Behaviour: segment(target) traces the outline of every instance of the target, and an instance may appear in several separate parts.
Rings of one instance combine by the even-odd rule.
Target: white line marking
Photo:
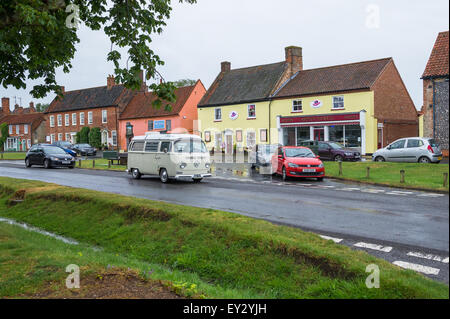
[[[326,240],[331,240],[335,242],[336,243],[340,243],[343,239],[336,238],[323,235],[318,235],[322,238]]]
[[[339,190],[343,191],[358,191],[361,189],[359,188],[344,188]]]
[[[425,254],[418,252],[408,252],[407,256],[411,256],[419,258],[441,262],[448,263],[448,257],[444,259],[445,258],[440,256],[429,254]]]
[[[394,261],[393,264],[406,269],[410,269],[415,271],[430,275],[438,275],[440,271],[441,270],[436,268],[424,266],[419,264],[410,263],[401,261]]]
[[[407,196],[407,194],[400,193],[394,192],[387,192],[386,194],[390,195],[403,196]]]
[[[393,248],[388,246],[384,247],[380,245],[373,244],[361,242],[359,242],[353,245],[356,247],[357,247],[369,249],[385,252],[387,253],[390,252]]]
[[[403,191],[392,191],[392,193],[395,193],[407,195],[413,194],[413,192]]]
[[[370,193],[384,193],[385,191],[386,190],[376,189],[362,189],[361,192]]]
[[[424,193],[422,194],[417,195],[420,197],[440,197],[444,196],[444,194],[430,193]]]

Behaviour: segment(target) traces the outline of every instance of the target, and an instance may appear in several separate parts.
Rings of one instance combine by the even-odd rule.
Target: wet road
[[[199,184],[188,182],[174,182],[162,185],[156,178],[144,178],[140,180],[133,180],[127,173],[73,169],[50,169],[36,168],[26,169],[22,163],[0,162],[0,176],[38,180],[65,185],[193,206],[225,210],[277,223],[289,225],[329,236],[343,244],[361,249],[390,261],[418,262],[433,269],[439,269],[438,279],[448,283],[449,219],[449,196],[447,195],[344,183],[328,180],[321,183],[312,180],[283,182],[277,178],[254,179],[231,177],[225,174],[207,180]]]

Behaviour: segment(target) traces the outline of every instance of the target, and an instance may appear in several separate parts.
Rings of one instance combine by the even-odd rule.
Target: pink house
[[[136,94],[120,115],[119,120],[120,142],[121,148],[126,151],[130,140],[126,130],[127,126],[133,125],[133,136],[145,135],[146,132],[157,131],[175,132],[179,133],[183,132],[187,132],[191,134],[196,134],[199,132],[194,132],[194,121],[198,120],[197,106],[199,102],[203,97],[206,92],[206,90],[202,82],[198,80],[195,85],[191,86],[182,87],[175,90],[177,101],[172,106],[171,110],[165,110],[165,103],[157,110],[151,103],[157,99],[156,95],[152,92],[140,92]]]

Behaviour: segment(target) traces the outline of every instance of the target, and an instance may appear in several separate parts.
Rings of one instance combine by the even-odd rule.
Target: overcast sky
[[[154,38],[153,49],[167,64],[159,69],[167,81],[185,78],[201,79],[208,88],[219,72],[221,61],[230,61],[234,68],[284,61],[284,47],[292,45],[303,47],[304,68],[308,69],[389,57],[393,57],[396,65],[417,108],[422,106],[422,84],[420,79],[438,33],[449,30],[448,0],[423,1],[419,0],[318,0],[314,1],[298,0],[200,0],[194,5],[180,4],[175,0],[171,19],[162,34]],[[78,31],[80,39],[71,72],[65,75],[60,69],[56,80],[68,90],[106,85],[106,76],[113,73],[113,64],[106,61],[106,55],[110,48],[110,42],[103,32],[94,32],[82,26]],[[10,97],[13,106],[14,96],[21,97],[21,106],[28,106],[29,102],[51,102],[55,94],[50,94],[42,100],[33,99],[28,93],[36,82],[27,81],[27,90],[20,90],[0,88],[0,96]],[[377,10],[379,10],[379,26],[377,22]]]

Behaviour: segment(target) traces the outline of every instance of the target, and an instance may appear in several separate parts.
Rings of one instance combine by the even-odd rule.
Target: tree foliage
[[[30,93],[36,98],[41,98],[51,91],[62,94],[55,78],[55,70],[60,67],[67,74],[72,67],[71,62],[76,51],[75,46],[79,41],[76,28],[68,27],[66,22],[76,22],[74,13],[79,11],[79,20],[92,30],[103,30],[111,42],[111,49],[106,58],[114,64],[116,80],[131,89],[141,88],[140,70],[145,70],[147,80],[158,74],[157,67],[165,64],[151,47],[152,34],[161,34],[172,9],[171,0],[2,0],[0,3],[0,73],[0,82],[4,87],[13,86],[18,89],[26,89],[26,80],[43,79],[43,83],[33,87]],[[164,100],[174,103],[173,83],[162,81],[159,85],[154,84],[150,87]],[[128,55],[126,65],[119,65],[122,57],[117,48],[127,48]],[[195,3],[197,0],[177,0],[180,2]],[[78,10],[70,4],[76,5]]]
[[[4,151],[4,145],[6,141],[9,136],[9,128],[7,123],[4,123],[0,124],[0,150],[3,151]]]
[[[88,135],[89,137],[89,144],[94,147],[97,148],[101,148],[101,132],[100,128],[96,127],[95,127],[90,130]]]
[[[51,104],[47,104],[37,103],[36,106],[36,111],[39,112],[45,112],[48,108],[50,105]]]
[[[80,130],[79,139],[78,143],[89,143],[89,138],[90,128],[88,127],[84,127]]]
[[[187,86],[191,86],[195,85],[197,81],[192,79],[181,79],[179,80],[174,82],[174,85],[178,88]]]

